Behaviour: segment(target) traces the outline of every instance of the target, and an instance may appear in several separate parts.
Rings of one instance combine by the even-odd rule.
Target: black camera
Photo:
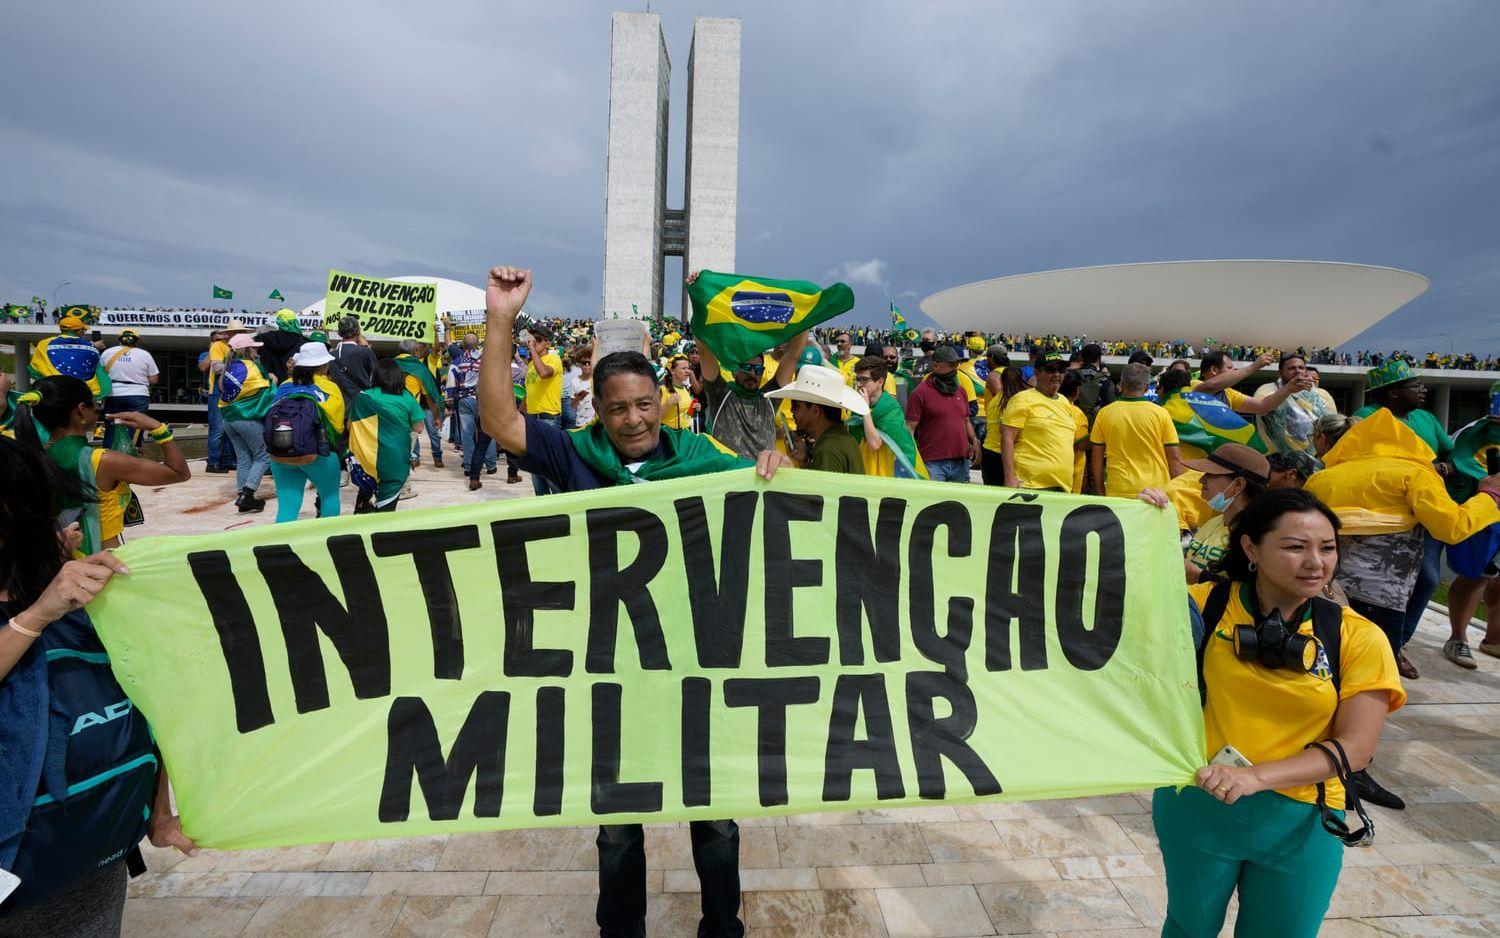
[[[1314,637],[1289,629],[1278,608],[1273,610],[1256,624],[1235,626],[1233,640],[1235,653],[1240,660],[1256,661],[1265,667],[1273,669],[1287,669],[1310,673],[1316,665],[1318,645]]]

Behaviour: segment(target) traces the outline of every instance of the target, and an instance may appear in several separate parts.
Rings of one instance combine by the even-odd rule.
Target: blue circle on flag
[[[749,291],[736,291],[730,299],[731,310],[736,317],[748,323],[789,323],[795,311],[795,305],[790,296],[784,293],[776,293]]]

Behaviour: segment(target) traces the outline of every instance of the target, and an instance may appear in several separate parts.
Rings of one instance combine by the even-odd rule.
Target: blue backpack
[[[159,758],[148,726],[114,678],[106,653],[86,615],[76,611],[51,624],[5,682],[17,681],[8,704],[15,704],[31,690],[37,703],[33,718],[14,721],[15,735],[0,732],[7,762],[7,798],[19,787],[24,825],[0,843],[0,865],[22,879],[19,888],[4,902],[4,910],[20,908],[57,895],[103,867],[125,860],[134,874],[144,870],[137,847],[147,830],[158,778]],[[43,699],[47,717],[40,717]]]
[[[274,401],[264,419],[264,437],[269,456],[273,459],[303,463],[331,452],[319,407],[320,399],[318,392],[309,386],[283,385],[278,388]]]

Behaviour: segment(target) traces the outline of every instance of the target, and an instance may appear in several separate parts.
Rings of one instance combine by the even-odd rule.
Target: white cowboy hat
[[[248,332],[250,331],[239,318],[231,318],[224,328],[224,331],[231,332]]]
[[[868,414],[869,406],[867,400],[845,383],[842,373],[836,369],[818,365],[805,365],[800,368],[794,381],[785,387],[766,393],[766,398],[784,398],[839,407],[860,415]]]

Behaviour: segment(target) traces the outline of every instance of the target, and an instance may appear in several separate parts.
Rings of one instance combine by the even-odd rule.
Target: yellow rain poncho
[[[1429,445],[1384,407],[1353,426],[1323,458],[1326,468],[1310,477],[1305,488],[1339,514],[1342,535],[1375,535],[1401,533],[1420,525],[1443,543],[1453,544],[1500,520],[1500,508],[1489,495],[1481,493],[1460,504],[1453,501],[1432,464],[1435,456]]]

